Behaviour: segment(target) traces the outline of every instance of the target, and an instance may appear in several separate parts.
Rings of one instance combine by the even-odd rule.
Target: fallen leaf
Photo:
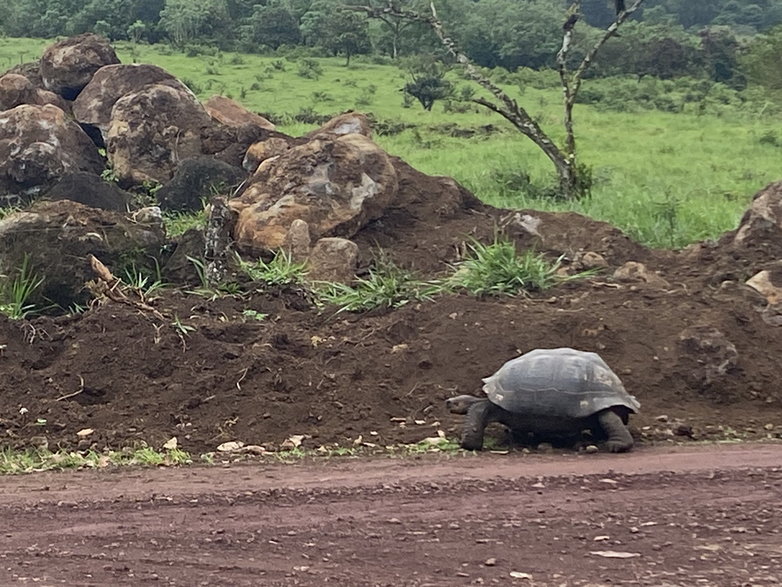
[[[162,448],[166,450],[173,450],[177,449],[178,443],[178,441],[177,437],[173,437],[170,439],[162,445]]]
[[[623,559],[639,557],[642,555],[639,553],[628,552],[618,551],[591,551],[590,554],[606,558],[614,558]]]
[[[94,429],[88,428],[86,428],[81,430],[76,433],[77,436],[83,438],[88,436],[94,433]]]

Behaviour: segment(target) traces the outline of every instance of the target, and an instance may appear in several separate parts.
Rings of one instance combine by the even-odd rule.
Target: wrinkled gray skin
[[[493,403],[489,399],[466,395],[462,395],[446,400],[446,406],[452,413],[467,415],[460,446],[468,450],[482,450],[485,429],[491,422],[499,422],[508,427],[516,438],[522,438],[527,434],[533,434],[542,438],[552,438],[575,437],[583,430],[590,429],[595,435],[607,437],[605,445],[609,452],[625,452],[632,449],[634,441],[626,425],[631,411],[623,406],[616,406],[600,411],[589,417],[573,419],[567,418],[545,418],[510,412]]]

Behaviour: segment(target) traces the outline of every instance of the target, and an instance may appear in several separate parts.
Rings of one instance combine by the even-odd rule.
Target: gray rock
[[[173,178],[156,192],[156,197],[161,207],[165,210],[192,211],[201,209],[204,201],[208,201],[215,194],[227,195],[246,178],[246,174],[243,170],[208,156],[199,156],[182,161],[176,169]]]
[[[351,283],[355,278],[355,272],[358,259],[359,250],[357,245],[351,241],[343,238],[332,237],[319,239],[315,244],[308,259],[309,269],[308,278],[314,281],[325,281],[345,283]]]

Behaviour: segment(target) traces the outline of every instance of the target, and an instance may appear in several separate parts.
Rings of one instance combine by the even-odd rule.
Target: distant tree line
[[[4,35],[48,38],[94,31],[115,40],[155,43],[168,42],[182,49],[202,45],[247,52],[267,52],[303,48],[314,54],[350,56],[371,53],[396,58],[406,56],[437,53],[440,49],[422,25],[391,18],[369,21],[358,13],[338,9],[347,4],[382,6],[387,0],[7,0],[0,8],[0,30]],[[670,78],[686,75],[705,77],[739,87],[748,79],[778,79],[782,31],[782,0],[648,0],[637,18],[624,28],[620,37],[610,40],[592,74],[602,76],[624,74]],[[513,70],[522,67],[537,69],[554,67],[567,0],[443,0],[437,4],[439,17],[478,65]],[[613,3],[606,0],[582,0],[583,20],[590,26],[582,27],[571,54],[577,60],[602,28],[613,20]],[[426,10],[429,0],[394,0],[405,8]]]

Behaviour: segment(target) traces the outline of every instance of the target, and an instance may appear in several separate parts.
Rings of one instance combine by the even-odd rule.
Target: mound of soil
[[[745,257],[725,240],[679,252],[647,250],[611,226],[578,215],[496,210],[469,198],[465,208],[444,215],[438,206],[442,180],[411,174],[407,203],[365,228],[356,239],[363,253],[380,246],[398,262],[429,277],[445,271],[469,238],[489,240],[499,224],[520,243],[574,262],[584,250],[601,254],[608,266],[601,274],[528,297],[478,299],[466,294],[448,295],[427,303],[411,303],[396,310],[353,314],[316,311],[301,291],[289,290],[259,292],[242,298],[209,299],[170,290],[152,303],[159,314],[115,302],[98,303],[82,315],[18,321],[0,319],[0,444],[13,446],[120,447],[143,441],[158,447],[175,435],[185,451],[209,451],[227,440],[277,447],[292,435],[303,435],[303,446],[412,443],[443,432],[457,439],[462,418],[446,413],[443,400],[458,393],[479,393],[481,380],[510,358],[534,348],[568,346],[599,352],[642,403],[642,413],[630,421],[639,439],[752,437],[782,436],[782,390],[779,386],[780,330],[761,319],[762,300],[726,270],[737,266],[745,276],[772,259],[773,249],[749,246]],[[627,261],[644,262],[666,285],[611,280],[613,270]],[[515,220],[534,214],[546,229],[542,240]],[[246,310],[268,315],[260,321]]]

